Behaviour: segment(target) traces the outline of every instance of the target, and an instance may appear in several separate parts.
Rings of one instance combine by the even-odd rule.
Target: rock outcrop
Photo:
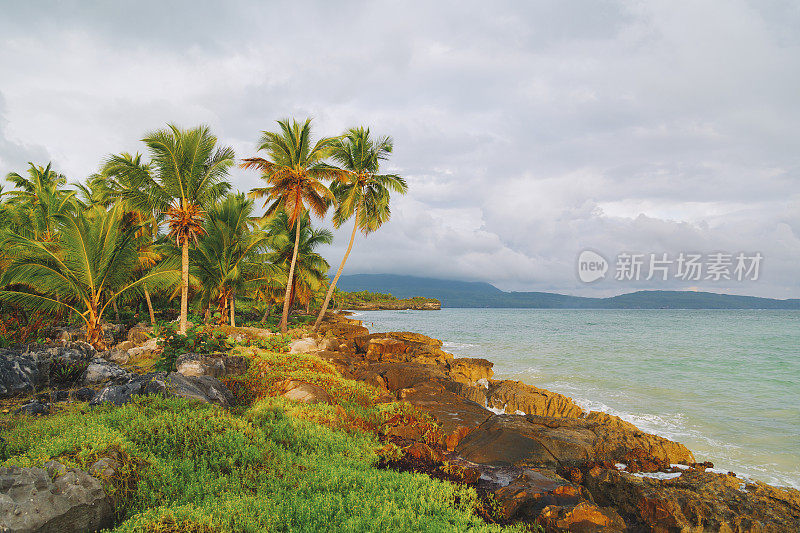
[[[27,355],[22,355],[17,352],[10,350],[0,350],[0,398],[4,398],[34,392],[39,382],[39,370],[37,362],[35,358]]]
[[[129,402],[136,395],[158,394],[171,397],[182,397],[219,405],[223,407],[229,407],[235,405],[235,400],[231,392],[218,379],[208,376],[185,376],[177,372],[156,372],[141,376],[137,376],[125,383],[107,386],[92,399],[89,405],[99,405],[105,403],[109,403],[119,406]]]
[[[176,371],[185,376],[207,376],[218,378],[242,374],[246,371],[249,365],[249,359],[241,356],[227,356],[223,354],[215,354],[209,355],[203,354],[187,353],[178,357],[176,361]]]
[[[36,468],[0,467],[0,531],[20,533],[46,532],[50,533],[95,532],[112,525],[113,508],[99,480],[80,470],[66,468],[62,465],[51,461],[46,465],[47,469]]]

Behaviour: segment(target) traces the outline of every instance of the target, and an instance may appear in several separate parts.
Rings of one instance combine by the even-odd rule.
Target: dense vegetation
[[[149,133],[142,139],[149,156],[124,152],[108,156],[99,166],[99,172],[74,185],[50,166],[31,164],[26,173],[11,172],[7,177],[14,188],[0,192],[0,345],[33,340],[55,322],[68,322],[84,327],[87,341],[104,350],[101,324],[112,311],[118,320],[120,308],[142,310],[145,305],[152,325],[158,311],[179,302],[178,333],[187,334],[190,314],[201,317],[201,322],[236,325],[238,306],[259,314],[266,324],[276,303],[284,309],[278,327],[286,334],[292,310],[310,312],[312,308],[326,307],[336,286],[328,278],[329,264],[319,252],[320,247],[332,243],[332,233],[312,227],[312,216],[322,217],[332,208],[334,226],[355,220],[349,246],[337,273],[337,279],[352,248],[356,228],[366,234],[379,228],[390,217],[390,191],[405,193],[407,184],[400,176],[379,174],[379,164],[393,151],[390,137],[373,140],[367,128],[352,128],[340,136],[312,139],[311,121],[279,120],[277,132],[264,131],[258,148],[266,156],[243,159],[241,166],[258,170],[266,184],[245,194],[233,191],[227,175],[237,161],[232,148],[221,145],[205,125],[185,130],[172,125]],[[267,211],[260,217],[252,201],[262,197]]]
[[[401,299],[387,293],[372,292],[364,290],[352,292],[337,291],[335,297],[336,307],[343,309],[350,309],[357,308],[365,304],[401,304],[411,306],[420,305],[428,303],[440,303],[436,299],[418,296],[415,296]]]
[[[245,407],[232,411],[180,399],[166,399],[156,396],[143,397],[122,407],[99,407],[87,412],[74,409],[34,420],[3,415],[4,440],[1,454],[7,465],[40,466],[52,458],[83,469],[101,457],[112,457],[123,465],[116,475],[104,482],[117,503],[119,532],[336,531],[491,531],[500,529],[481,520],[476,511],[479,503],[475,490],[433,479],[423,474],[404,473],[376,467],[383,450],[374,430],[381,422],[405,409],[400,403],[374,404],[372,387],[342,378],[330,365],[313,355],[297,355],[240,347],[238,353],[249,353],[255,363],[236,389]],[[334,404],[298,404],[271,396],[276,377],[300,379],[327,386]]]

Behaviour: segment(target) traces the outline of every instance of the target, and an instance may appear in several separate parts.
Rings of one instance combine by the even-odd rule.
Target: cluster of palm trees
[[[262,133],[258,150],[264,156],[243,159],[241,167],[258,170],[266,186],[253,189],[247,195],[233,191],[227,175],[237,162],[232,148],[220,145],[206,126],[185,130],[172,125],[144,136],[149,161],[139,154],[122,153],[108,157],[99,172],[72,189],[67,187],[67,179],[50,168],[31,164],[26,175],[8,174],[14,189],[0,192],[0,301],[27,308],[72,314],[84,321],[89,342],[103,348],[101,322],[109,305],[116,312],[119,304],[143,299],[147,304],[151,322],[155,321],[151,293],[180,298],[179,333],[187,332],[190,297],[208,321],[212,315],[235,326],[236,296],[265,301],[265,320],[274,302],[283,302],[280,329],[286,333],[291,304],[305,303],[307,312],[313,298],[327,290],[314,328],[318,329],[359,230],[365,235],[378,229],[390,216],[390,192],[405,193],[408,187],[401,176],[379,173],[380,164],[393,151],[391,138],[372,139],[368,128],[352,128],[340,136],[312,140],[311,121],[278,120],[278,131]],[[311,216],[324,217],[332,208],[335,228],[354,219],[349,245],[333,281],[328,281],[329,264],[314,249],[333,240],[331,231],[311,227]],[[265,215],[256,217],[254,199],[264,199]]]

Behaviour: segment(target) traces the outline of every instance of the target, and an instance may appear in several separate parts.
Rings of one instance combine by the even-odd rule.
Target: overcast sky
[[[357,241],[345,273],[393,273],[490,282],[504,289],[553,291],[583,295],[614,294],[642,288],[693,288],[776,297],[800,297],[800,6],[796,1],[758,1],[550,2],[182,2],[21,2],[0,0],[0,173],[25,170],[27,160],[52,164],[73,181],[86,178],[110,152],[143,151],[142,134],[171,122],[186,127],[205,123],[241,157],[253,156],[261,130],[274,129],[276,118],[313,116],[316,135],[337,135],[349,126],[363,125],[395,139],[395,153],[384,169],[407,177],[410,194],[393,199],[391,221],[378,233]],[[758,282],[624,282],[608,279],[585,285],[576,276],[576,256],[587,247],[603,254],[614,265],[617,253],[760,252],[764,257]],[[256,173],[237,169],[231,176],[236,188],[247,190],[259,183]],[[337,266],[350,232],[346,227],[324,255]]]

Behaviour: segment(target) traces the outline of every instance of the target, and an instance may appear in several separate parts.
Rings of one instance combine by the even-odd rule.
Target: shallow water
[[[382,311],[358,312],[356,316],[372,331],[415,331],[443,340],[445,350],[462,357],[484,357],[494,362],[495,378],[518,380],[570,396],[585,409],[608,411],[645,430],[680,442],[692,449],[698,461],[711,460],[717,467],[773,484],[800,487],[800,311],[728,310],[546,310],[514,309],[444,309],[440,311]]]

